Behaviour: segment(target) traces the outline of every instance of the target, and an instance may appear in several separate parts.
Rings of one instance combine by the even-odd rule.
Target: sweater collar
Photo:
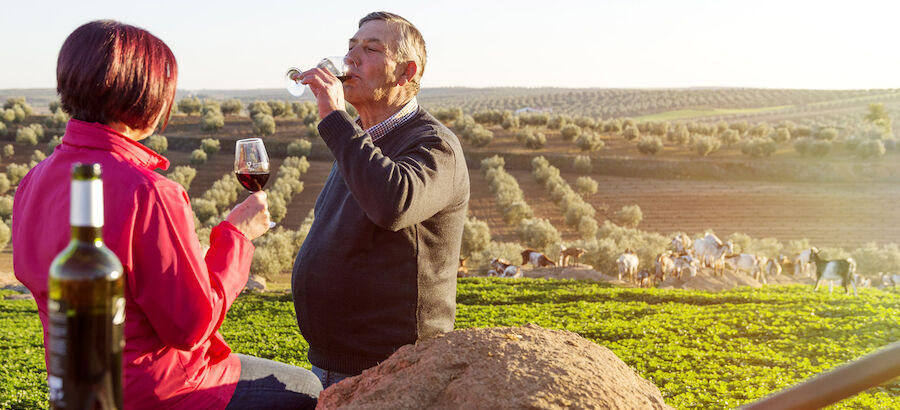
[[[63,145],[68,146],[108,151],[116,154],[139,166],[152,170],[159,168],[166,171],[170,164],[168,160],[145,146],[103,124],[87,122],[74,119],[69,119],[62,141]]]

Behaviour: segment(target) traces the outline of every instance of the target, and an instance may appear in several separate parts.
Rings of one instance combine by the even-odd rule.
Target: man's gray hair
[[[396,28],[400,38],[396,52],[398,56],[399,63],[404,63],[410,61],[416,62],[417,68],[417,73],[410,81],[413,91],[413,95],[418,94],[420,87],[420,81],[425,69],[426,61],[426,51],[425,42],[420,32],[414,25],[404,18],[394,13],[381,11],[370,13],[361,19],[358,26],[361,27],[365,23],[371,21],[379,20],[391,23]]]

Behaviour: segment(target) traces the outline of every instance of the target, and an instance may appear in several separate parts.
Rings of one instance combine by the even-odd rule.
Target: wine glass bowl
[[[330,56],[322,59],[315,67],[327,70],[337,77],[340,81],[345,82],[348,78],[349,67],[344,56]],[[304,93],[306,86],[300,82],[302,77],[303,71],[295,67],[290,67],[285,74],[285,85],[288,92],[295,97],[299,97]]]

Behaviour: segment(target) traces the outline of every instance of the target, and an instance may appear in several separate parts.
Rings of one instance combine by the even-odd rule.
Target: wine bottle
[[[74,164],[72,173],[70,202],[71,242],[53,261],[50,268],[48,286],[49,334],[48,348],[49,354],[48,380],[51,409],[122,409],[122,354],[124,346],[123,330],[125,303],[123,295],[123,268],[115,254],[105,247],[102,238],[103,214],[103,195],[100,164]]]

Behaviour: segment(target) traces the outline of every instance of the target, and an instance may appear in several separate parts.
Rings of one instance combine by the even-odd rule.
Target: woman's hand
[[[226,217],[226,221],[232,224],[249,239],[252,240],[260,236],[269,230],[270,215],[268,210],[267,195],[264,191],[259,191],[252,194],[246,199],[235,207]]]

